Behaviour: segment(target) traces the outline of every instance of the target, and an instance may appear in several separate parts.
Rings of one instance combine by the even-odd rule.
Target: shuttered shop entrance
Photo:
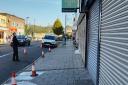
[[[98,1],[100,0],[96,0],[96,3],[95,1],[90,9],[89,17],[88,22],[88,52],[87,50],[88,54],[87,52],[88,60],[87,67],[89,71],[91,77],[95,85],[96,85],[97,73],[97,59],[98,55],[97,57],[98,47],[98,35],[99,21],[99,2]]]
[[[99,84],[102,85],[128,85],[128,0],[102,0],[102,6],[101,23],[101,31],[100,29],[101,35],[100,52],[100,69]]]

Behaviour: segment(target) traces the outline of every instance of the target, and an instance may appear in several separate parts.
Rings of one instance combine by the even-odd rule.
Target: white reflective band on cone
[[[16,81],[15,77],[12,77],[12,85],[17,85],[16,82]]]
[[[32,71],[35,71],[35,67],[36,66],[32,65]]]

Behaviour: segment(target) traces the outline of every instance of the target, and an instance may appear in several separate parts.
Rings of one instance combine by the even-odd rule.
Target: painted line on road
[[[11,52],[0,56],[0,58],[13,54],[13,52]],[[37,46],[29,47],[28,48],[40,47],[39,46],[38,44]],[[21,48],[20,52],[22,50]]]
[[[11,52],[6,54],[5,54],[1,56],[0,57],[0,58],[13,54],[13,52]]]

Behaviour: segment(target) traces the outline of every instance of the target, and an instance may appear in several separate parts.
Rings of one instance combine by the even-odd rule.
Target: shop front
[[[0,30],[0,44],[3,44],[4,42],[4,31],[2,30]]]
[[[4,44],[7,43],[7,33],[8,35],[7,31],[8,32],[7,28],[3,27],[0,27],[0,44]]]

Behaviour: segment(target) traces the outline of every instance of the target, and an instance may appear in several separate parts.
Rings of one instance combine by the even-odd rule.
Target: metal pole
[[[66,25],[67,22],[66,18],[67,20],[67,15],[65,13],[65,31],[64,36],[65,44],[66,46]]]
[[[35,27],[35,18],[34,20],[34,26],[33,33],[33,37],[34,39],[34,35]]]
[[[66,33],[66,17],[67,17],[65,13],[65,35]]]
[[[27,30],[29,26],[29,22],[28,21],[29,17],[26,17],[26,30]],[[27,36],[27,33],[26,34]]]

